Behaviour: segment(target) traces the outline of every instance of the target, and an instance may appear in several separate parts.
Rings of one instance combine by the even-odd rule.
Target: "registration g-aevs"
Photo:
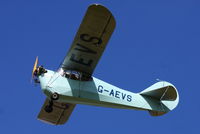
[[[94,70],[102,54],[105,49],[106,45],[112,34],[115,28],[116,23],[114,17],[108,9],[101,5],[95,4],[89,6],[83,19],[78,31],[72,44],[63,62],[58,71],[53,71],[45,69],[43,66],[37,66],[38,62],[38,58],[36,58],[34,68],[32,74],[36,83],[40,83],[42,90],[47,97],[45,102],[38,116],[38,119],[55,125],[64,124],[68,119],[73,110],[77,104],[81,104],[92,105],[116,108],[135,109],[140,110],[144,110],[149,111],[150,114],[154,116],[162,115],[170,111],[176,107],[179,101],[178,93],[175,86],[165,81],[161,81],[156,83],[148,88],[139,93],[133,93],[114,86],[92,76]]]

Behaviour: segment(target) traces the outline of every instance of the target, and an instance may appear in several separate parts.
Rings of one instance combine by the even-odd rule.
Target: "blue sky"
[[[200,64],[199,60],[200,56],[200,2],[197,0],[167,0],[163,1],[159,0],[101,0],[61,0],[57,1],[47,0],[36,0],[32,1],[20,0],[16,1],[12,0],[0,0],[0,45],[1,77],[0,118],[0,129],[3,134],[11,134],[15,133],[26,134],[46,133],[50,134],[59,133],[72,133],[76,134],[83,133],[91,134],[114,133],[129,133],[127,134],[138,133],[142,134],[149,133],[159,134],[192,133],[200,133],[199,122],[200,102],[199,100],[200,88],[199,89]],[[174,84],[178,89],[180,96],[180,102],[177,108],[173,111],[161,117],[151,117],[147,112],[141,111],[106,108],[82,105],[78,105],[75,109],[68,123],[62,126],[52,126],[38,121],[36,117],[45,99],[45,95],[41,91],[39,86],[35,87],[30,81],[31,73],[34,62],[36,56],[39,56],[39,62],[49,69],[56,70],[59,66],[67,52],[88,6],[93,3],[100,3],[108,7],[115,17],[117,23],[116,28],[100,61],[95,71],[94,76],[109,83],[133,92],[139,92],[155,83],[157,79],[165,80]]]

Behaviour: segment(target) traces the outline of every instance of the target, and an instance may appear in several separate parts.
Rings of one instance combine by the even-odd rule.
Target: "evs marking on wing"
[[[92,37],[88,34],[81,34],[80,37],[81,40],[89,44],[86,45],[93,45],[97,46],[101,44],[102,43],[102,39],[97,37]],[[82,56],[80,59],[76,58],[76,54],[74,53],[73,52],[70,58],[70,61],[86,66],[90,66],[89,67],[92,65],[93,61],[92,59],[84,59]],[[91,49],[90,48],[80,44],[81,43],[76,43],[77,48],[76,46],[74,49],[74,50],[84,52],[92,55],[96,55],[97,53],[97,52]]]

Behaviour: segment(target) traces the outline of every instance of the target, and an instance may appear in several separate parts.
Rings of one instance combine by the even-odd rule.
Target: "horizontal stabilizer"
[[[140,96],[141,95],[148,101],[149,105],[153,106],[153,103],[157,102],[160,103],[160,106],[162,110],[163,111],[149,110],[149,113],[153,116],[157,116],[162,115],[174,109],[178,104],[179,100],[179,96],[177,91],[175,87],[175,86],[170,83],[165,81],[160,81],[162,82],[158,82],[146,89],[141,92],[140,91]]]

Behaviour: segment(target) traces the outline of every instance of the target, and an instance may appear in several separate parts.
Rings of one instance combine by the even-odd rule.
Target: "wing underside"
[[[44,105],[43,105],[41,110],[39,114],[38,115],[38,119],[47,123],[55,125],[60,125],[66,123],[69,118],[75,106],[75,104],[67,103],[54,102],[53,107],[52,106],[53,110],[52,112],[47,112],[46,113],[45,108],[49,103],[49,99],[46,99]]]
[[[84,17],[70,49],[67,54],[61,66],[64,70],[74,70],[82,72],[83,74],[87,76],[91,76],[103,52],[106,46],[106,45],[110,38],[114,30],[115,26],[115,20],[113,16],[109,10],[103,6],[101,5],[94,4],[94,5],[89,6]]]

